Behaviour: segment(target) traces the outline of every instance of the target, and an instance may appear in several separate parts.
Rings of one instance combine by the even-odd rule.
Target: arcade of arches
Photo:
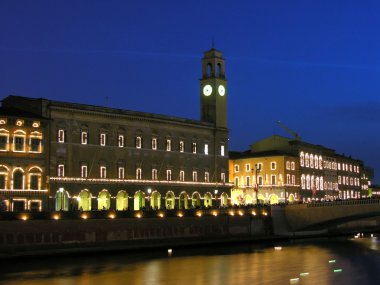
[[[87,189],[81,190],[77,195],[71,196],[66,189],[60,188],[55,195],[55,210],[60,211],[79,210],[83,211],[98,210],[108,210],[113,209],[118,211],[150,209],[156,210],[163,209],[171,210],[178,209],[188,209],[204,207],[204,208],[217,207],[226,207],[231,204],[228,194],[224,192],[219,195],[212,195],[209,191],[202,196],[199,192],[194,192],[190,194],[183,190],[177,198],[172,190],[162,194],[157,191],[152,191],[149,195],[140,189],[134,193],[130,194],[125,190],[118,191],[115,197],[112,197],[109,191],[105,188],[95,195]]]

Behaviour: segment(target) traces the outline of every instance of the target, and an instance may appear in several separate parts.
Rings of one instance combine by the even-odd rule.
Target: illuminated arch
[[[134,199],[134,210],[137,211],[143,209],[141,208],[145,208],[145,193],[143,191],[139,190],[135,192]]]
[[[201,205],[201,198],[199,193],[198,192],[194,192],[192,195],[192,207],[195,208],[200,207]]]
[[[119,211],[123,211],[128,209],[128,197],[129,199],[127,192],[125,190],[121,190],[117,193],[116,200],[116,210]]]
[[[290,194],[288,199],[289,203],[294,203],[295,202],[295,198],[293,194]]]
[[[78,200],[78,209],[82,211],[90,211],[92,207],[91,202],[92,196],[89,190],[85,189],[84,188],[79,194],[77,198]]]
[[[189,208],[188,201],[189,197],[187,193],[184,190],[179,196],[179,209],[187,209]]]
[[[111,196],[107,189],[104,189],[100,191],[97,199],[98,203],[98,210],[109,210],[110,208],[110,202]]]
[[[228,205],[228,194],[224,192],[221,194],[220,201],[221,199],[220,206],[223,207],[227,207]]]
[[[33,166],[29,168],[28,172],[31,173],[37,173],[34,171],[36,168],[37,171],[42,173],[43,172],[42,168],[41,168],[38,166]]]
[[[264,204],[265,200],[265,198],[262,194],[258,194],[258,203],[260,204]]]
[[[277,195],[273,194],[269,196],[269,201],[271,205],[276,204],[280,203],[279,202],[279,199]]]
[[[65,190],[62,188],[61,188],[56,192],[55,199],[55,210],[58,211],[68,211],[69,209],[69,193]]]
[[[166,209],[170,210],[175,208],[175,196],[173,192],[172,191],[168,191],[166,194],[165,201],[166,199],[165,203]]]
[[[24,189],[25,185],[25,179],[24,172],[25,172],[22,168],[18,167],[17,167],[13,169],[12,174],[12,189],[16,189],[19,190]]]
[[[253,200],[252,196],[247,194],[244,198],[246,199],[244,199],[245,201],[245,205],[253,204]]]
[[[152,192],[150,199],[150,205],[152,209],[157,210],[161,208],[161,194],[157,191],[156,190]]]
[[[204,206],[205,208],[212,207],[212,194],[210,192],[206,192],[208,193],[205,193],[204,198]]]

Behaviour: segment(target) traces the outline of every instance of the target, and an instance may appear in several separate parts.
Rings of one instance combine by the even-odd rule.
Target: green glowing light
[[[334,269],[334,273],[338,273],[342,272],[342,269]]]
[[[335,260],[329,260],[329,263],[335,263],[337,261]]]
[[[308,276],[309,274],[309,272],[303,272],[305,273],[300,273],[300,276],[305,277],[303,276]]]

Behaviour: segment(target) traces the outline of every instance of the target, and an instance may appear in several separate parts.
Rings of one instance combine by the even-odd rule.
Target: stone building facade
[[[268,154],[278,153],[283,154],[275,159],[275,156],[268,159],[282,166],[287,161],[294,161],[295,165],[295,183],[290,184],[291,188],[278,191],[264,192],[265,196],[261,196],[261,200],[268,203],[301,201],[306,202],[317,200],[355,199],[367,197],[370,178],[365,172],[363,161],[339,154],[334,150],[323,146],[275,135],[252,144],[250,150],[242,153],[235,153],[231,152],[230,171],[230,179],[235,182],[233,192],[237,193],[242,186],[247,187],[247,183],[241,182],[237,183],[236,179],[240,175],[236,173],[235,165],[244,164],[246,159],[251,159],[255,165],[268,158]],[[289,186],[278,178],[294,174],[284,172],[276,174],[269,168],[268,172],[271,177],[279,176],[272,181],[266,175],[263,182],[257,181],[259,185],[257,195],[259,196],[261,191],[266,187],[259,187],[266,184],[272,189],[282,189],[281,184]],[[284,192],[283,196],[280,195]]]
[[[212,49],[204,53],[202,61],[202,75],[200,92],[201,116],[200,121],[161,115],[89,105],[14,96],[9,96],[2,101],[2,110],[14,109],[21,121],[26,119],[21,115],[27,111],[32,113],[41,123],[41,145],[46,146],[38,155],[25,152],[22,160],[28,170],[35,163],[27,161],[38,157],[41,181],[40,187],[46,197],[40,201],[42,210],[116,210],[139,210],[145,208],[162,209],[184,209],[215,206],[226,206],[229,202],[230,186],[228,182],[228,149],[227,102],[227,89],[224,60],[221,52]],[[10,152],[9,161],[2,163],[8,168],[16,162],[20,153]],[[3,192],[13,195],[9,190],[13,188],[8,186]],[[27,140],[33,128],[25,132]],[[34,119],[27,122],[28,127]],[[23,185],[24,194],[27,188]],[[30,209],[25,205],[24,210]]]

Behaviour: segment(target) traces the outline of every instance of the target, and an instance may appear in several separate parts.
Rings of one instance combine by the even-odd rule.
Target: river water
[[[208,284],[212,285],[235,284],[316,284],[320,285],[335,284],[380,284],[380,238],[372,237],[362,238],[326,239],[271,243],[197,247],[182,249],[173,248],[171,256],[166,248],[147,252],[126,252],[47,257],[24,260],[10,260],[0,266],[0,284],[15,285],[33,285],[37,284],[62,285],[122,284],[145,285],[151,284],[180,285],[184,284],[199,285]]]

